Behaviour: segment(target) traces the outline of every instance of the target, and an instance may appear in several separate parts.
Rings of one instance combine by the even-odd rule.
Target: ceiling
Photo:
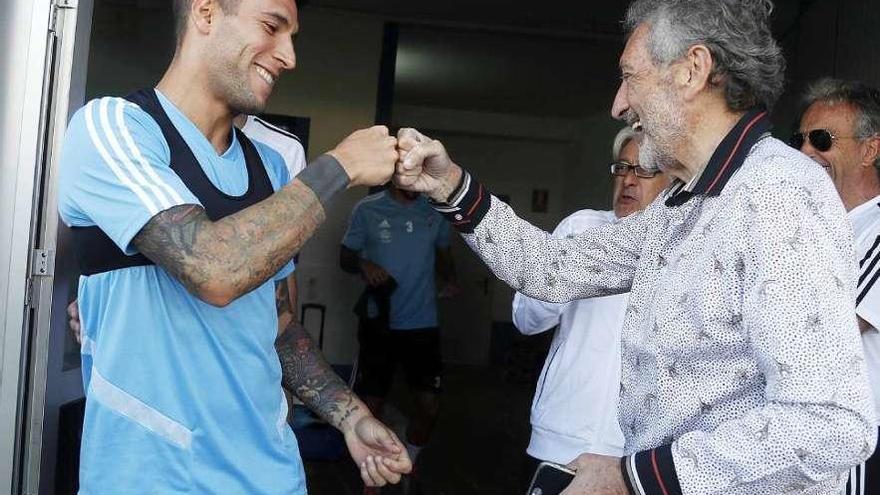
[[[544,0],[540,2],[519,0],[311,0],[306,9],[332,10],[384,18],[401,24],[395,84],[395,104],[403,104],[538,116],[574,118],[610,109],[618,80],[617,59],[624,44],[620,23],[629,2],[625,0],[586,1],[582,0]],[[806,6],[816,0],[775,0],[774,29],[780,36],[788,31]]]

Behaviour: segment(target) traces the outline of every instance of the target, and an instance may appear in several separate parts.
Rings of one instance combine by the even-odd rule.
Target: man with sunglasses
[[[874,393],[875,407],[880,415],[880,285],[877,281],[880,276],[880,90],[860,82],[850,82],[823,78],[810,86],[805,95],[806,110],[801,118],[798,132],[793,135],[791,143],[823,167],[831,177],[845,207],[854,230],[859,274],[856,295],[856,313],[862,340],[870,382]],[[847,493],[880,493],[880,454],[876,452],[864,463],[852,469]]]
[[[513,301],[513,323],[524,335],[534,335],[558,327],[537,386],[531,410],[532,432],[523,467],[524,482],[529,483],[538,464],[543,461],[565,464],[584,452],[619,456],[623,454],[624,439],[616,416],[620,378],[620,332],[628,299],[626,294],[581,300],[560,304],[549,303],[517,293]],[[561,238],[611,224],[647,207],[669,184],[669,176],[654,168],[645,168],[639,165],[638,137],[631,127],[625,126],[617,133],[612,148],[612,163],[610,169],[613,180],[612,211],[580,210],[564,219],[553,232],[553,236]]]

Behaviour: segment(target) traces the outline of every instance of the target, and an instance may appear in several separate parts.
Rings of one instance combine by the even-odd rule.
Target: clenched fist
[[[334,157],[345,170],[351,181],[350,186],[372,186],[386,184],[394,172],[395,164],[399,158],[397,150],[397,139],[389,134],[388,128],[384,126],[375,126],[370,128],[358,130],[347,137],[332,150],[327,153]]]
[[[446,202],[449,196],[457,186],[462,174],[461,169],[451,161],[443,145],[439,141],[431,139],[414,129],[405,128],[398,131],[398,148],[401,160],[397,163],[393,181],[399,188],[412,191],[425,193],[438,202]]]

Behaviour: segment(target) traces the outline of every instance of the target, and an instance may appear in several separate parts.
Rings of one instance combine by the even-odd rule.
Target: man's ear
[[[686,100],[692,100],[705,90],[708,86],[712,84],[712,71],[714,64],[714,59],[709,49],[704,45],[697,44],[691,47],[684,56],[682,61],[677,64],[676,78],[675,82],[683,89],[683,95]]]
[[[189,22],[193,23],[196,31],[202,34],[206,34],[210,33],[219,6],[216,0],[192,0],[190,7]]]
[[[863,140],[861,148],[862,152],[862,167],[869,167],[873,169],[875,167],[875,163],[880,157],[880,136],[873,136],[864,140]]]

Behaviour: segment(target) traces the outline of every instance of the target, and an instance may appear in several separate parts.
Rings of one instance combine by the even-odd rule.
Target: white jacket
[[[531,457],[566,464],[583,452],[617,456],[623,456],[624,439],[619,425],[617,412],[620,377],[620,335],[628,294],[581,300],[563,304],[546,303],[517,293],[513,301],[513,321],[522,334],[531,335],[545,331],[559,325],[539,379],[531,411],[532,435],[527,451]],[[564,219],[554,231],[553,236],[562,237],[605,225],[616,221],[615,213],[608,211],[581,210]]]

